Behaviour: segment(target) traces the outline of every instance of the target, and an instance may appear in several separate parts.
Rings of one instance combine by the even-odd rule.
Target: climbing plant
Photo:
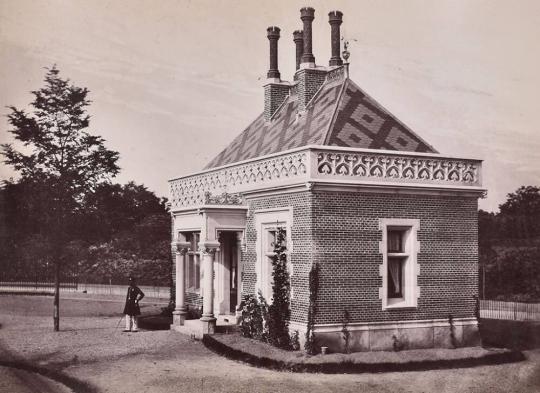
[[[309,288],[310,292],[309,297],[308,320],[307,322],[306,339],[304,347],[307,353],[312,355],[316,353],[315,342],[315,338],[313,330],[317,310],[316,306],[316,302],[319,285],[319,267],[317,263],[314,263],[309,274]]]
[[[278,227],[276,231],[276,236],[274,244],[272,262],[273,270],[272,275],[273,279],[272,290],[272,295],[273,299],[272,303],[268,308],[268,326],[269,342],[273,345],[280,348],[287,349],[291,349],[291,339],[289,335],[290,305],[290,277],[287,265],[287,259],[285,238],[286,234],[284,228]]]
[[[350,321],[350,315],[347,309],[344,309],[342,321],[342,328],[341,330],[342,336],[344,343],[344,347],[345,353],[349,353],[351,352],[350,343],[350,332],[348,328]]]

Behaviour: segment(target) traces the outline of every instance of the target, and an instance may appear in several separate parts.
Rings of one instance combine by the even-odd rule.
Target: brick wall
[[[257,278],[255,273],[256,253],[256,233],[254,223],[254,210],[292,206],[294,223],[292,229],[293,251],[290,256],[294,273],[291,279],[294,296],[291,305],[291,321],[306,322],[309,293],[308,277],[313,261],[319,262],[320,272],[317,324],[341,324],[344,309],[349,310],[352,322],[440,319],[474,317],[475,302],[472,295],[477,295],[477,265],[478,261],[477,238],[477,198],[399,195],[366,193],[322,192],[306,192],[248,200],[250,214],[246,226],[246,248],[242,255],[244,270],[244,293],[254,293]],[[378,271],[383,258],[379,251],[379,243],[382,239],[382,233],[379,229],[379,218],[411,218],[420,220],[418,235],[420,250],[416,258],[421,270],[417,281],[421,291],[417,309],[382,310],[382,302],[379,298],[379,289],[383,283]]]
[[[274,84],[272,83],[264,86],[264,116],[265,120],[269,120],[290,93],[290,86],[282,84]]]
[[[307,313],[309,296],[308,281],[308,275],[311,268],[312,258],[312,195],[307,191],[276,196],[247,200],[249,207],[249,213],[246,224],[246,247],[242,254],[242,258],[244,279],[243,294],[255,293],[255,285],[257,280],[255,267],[257,254],[256,245],[255,210],[279,207],[293,207],[293,223],[291,236],[293,244],[293,250],[289,256],[289,261],[293,266],[293,274],[291,278],[291,285],[293,289],[293,298],[291,302],[291,321],[305,322]]]
[[[298,71],[295,76],[295,80],[298,80],[297,92],[298,92],[299,111],[304,111],[307,105],[316,93],[320,88],[324,82],[326,78],[327,71],[323,70],[306,68]]]
[[[318,262],[321,268],[317,323],[340,323],[345,308],[350,312],[352,322],[407,320],[447,318],[450,314],[455,318],[474,317],[474,303],[473,295],[477,295],[478,240],[477,235],[477,198],[460,197],[422,196],[360,193],[316,192],[312,200],[314,261]],[[379,243],[382,239],[382,233],[379,229],[379,218],[408,218],[421,220],[418,235],[420,250],[416,258],[421,270],[417,281],[421,291],[417,308],[406,310],[382,310],[382,302],[379,298],[379,289],[383,283],[378,271],[383,258],[379,251]]]
[[[477,294],[478,239],[477,234],[477,199],[473,197],[386,194],[319,191],[294,193],[248,199],[249,211],[246,224],[246,244],[241,256],[243,267],[243,294],[255,293],[257,256],[255,218],[256,211],[271,208],[292,207],[293,221],[291,232],[293,247],[289,260],[293,267],[292,283],[291,321],[306,323],[309,294],[308,277],[313,261],[320,265],[320,287],[318,295],[318,305],[317,324],[341,324],[344,309],[349,310],[352,322],[441,319],[474,317],[475,302],[473,296]],[[421,247],[416,259],[421,270],[417,280],[420,291],[417,309],[382,310],[382,301],[379,297],[379,289],[382,285],[379,268],[383,261],[378,248],[383,235],[379,227],[379,218],[401,218],[418,219],[420,223],[417,236]],[[195,293],[186,293],[186,302],[191,306],[201,306],[201,297]]]

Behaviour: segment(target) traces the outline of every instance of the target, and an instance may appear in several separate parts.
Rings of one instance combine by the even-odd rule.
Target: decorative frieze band
[[[391,183],[398,186],[438,186],[477,189],[481,187],[481,160],[451,158],[428,154],[351,149],[319,146],[310,146],[212,170],[170,181],[170,202],[172,211],[202,205],[235,205],[243,203],[244,192],[302,184],[313,184],[319,181],[337,181],[341,183],[362,184]]]
[[[252,189],[264,185],[270,185],[296,178],[305,176],[308,171],[307,161],[308,157],[308,151],[300,151],[249,163],[242,164],[176,180],[170,181],[171,209],[208,204],[237,204],[241,202],[238,192]]]
[[[480,185],[479,168],[479,162],[465,160],[399,156],[394,156],[382,154],[354,153],[319,152],[317,156],[317,173],[324,177],[357,178],[397,181],[415,181],[426,183],[464,185]]]

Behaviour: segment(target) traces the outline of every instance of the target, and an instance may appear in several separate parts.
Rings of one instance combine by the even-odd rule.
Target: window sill
[[[383,304],[382,310],[394,309],[416,309],[417,305],[409,303],[408,304],[405,300],[399,299],[390,299],[392,300],[388,300],[386,304]]]

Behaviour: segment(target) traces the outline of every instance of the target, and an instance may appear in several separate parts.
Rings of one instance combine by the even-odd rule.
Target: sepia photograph
[[[355,393],[540,393],[540,133],[537,125],[540,79],[540,2],[533,0],[288,0],[0,0],[0,393],[213,393]]]

